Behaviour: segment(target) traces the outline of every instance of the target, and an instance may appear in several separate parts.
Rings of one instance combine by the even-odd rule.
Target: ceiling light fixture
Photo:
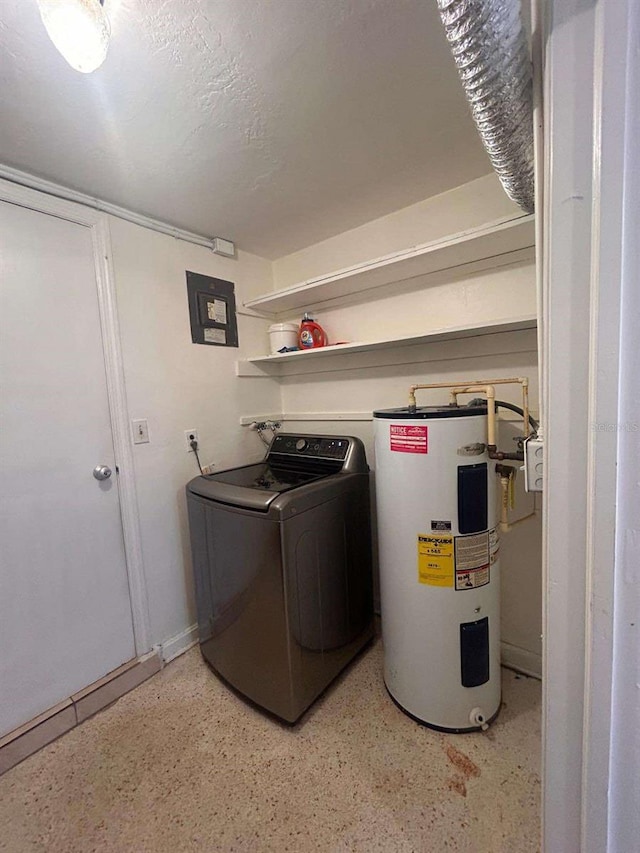
[[[37,0],[41,17],[50,39],[71,67],[83,73],[89,73],[97,69],[106,57],[110,36],[110,24],[103,6],[105,0]]]

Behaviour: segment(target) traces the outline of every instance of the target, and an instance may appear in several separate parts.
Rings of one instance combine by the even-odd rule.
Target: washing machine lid
[[[190,482],[188,487],[191,492],[212,500],[234,506],[266,512],[273,500],[283,493],[297,487],[311,483],[324,478],[327,474],[292,469],[273,464],[268,461],[231,469],[214,474],[196,478]]]

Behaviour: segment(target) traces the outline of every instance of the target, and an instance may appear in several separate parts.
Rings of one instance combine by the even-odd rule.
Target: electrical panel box
[[[524,446],[525,454],[525,462],[524,466],[525,476],[525,488],[527,492],[543,492],[544,447],[543,439],[533,436],[526,439]]]
[[[188,271],[186,273],[192,341],[197,344],[238,347],[238,336],[234,284],[235,283]]]

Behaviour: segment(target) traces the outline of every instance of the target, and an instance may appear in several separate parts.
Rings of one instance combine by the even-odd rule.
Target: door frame
[[[108,216],[96,210],[4,180],[0,178],[0,200],[75,223],[88,228],[91,236],[98,302],[108,401],[115,456],[126,567],[130,599],[136,656],[140,657],[151,649],[151,635],[147,589],[143,560],[133,456],[129,428],[129,416],[125,390],[124,369],[121,347],[111,240]]]
[[[544,274],[542,323],[544,347],[543,424],[545,433],[543,679],[543,850],[577,853],[615,853],[631,849],[638,836],[638,811],[629,807],[636,786],[640,743],[624,692],[637,683],[638,654],[628,639],[631,614],[639,599],[637,558],[625,541],[637,536],[638,466],[637,438],[630,442],[624,413],[638,410],[633,377],[638,355],[634,310],[640,261],[636,246],[639,196],[637,130],[640,122],[634,83],[640,64],[635,46],[640,28],[640,13],[634,0],[537,0],[545,12],[544,134]]]

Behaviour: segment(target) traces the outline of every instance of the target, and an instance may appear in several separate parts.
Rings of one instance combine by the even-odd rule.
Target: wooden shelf
[[[483,227],[465,231],[442,240],[428,243],[305,281],[287,288],[275,291],[246,302],[245,307],[276,316],[326,303],[412,279],[431,275],[448,270],[464,272],[467,267],[469,272],[502,266],[519,260],[523,250],[531,249],[535,243],[534,215],[527,215],[512,219],[499,221]]]
[[[327,368],[322,366],[327,358],[345,356],[356,353],[362,353],[453,340],[458,340],[507,332],[519,331],[536,328],[537,323],[534,314],[494,321],[487,321],[469,325],[436,329],[419,335],[411,335],[370,342],[356,342],[302,351],[263,356],[258,356],[237,362],[237,376],[277,376],[286,365],[298,367],[303,363],[321,370]]]

